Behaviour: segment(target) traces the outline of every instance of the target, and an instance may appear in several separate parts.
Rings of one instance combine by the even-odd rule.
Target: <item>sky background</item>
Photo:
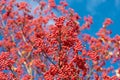
[[[88,33],[94,36],[95,36],[95,33],[101,28],[103,21],[104,23],[105,18],[111,18],[113,20],[113,24],[108,27],[108,29],[112,30],[111,38],[112,37],[116,35],[116,34],[120,34],[120,0],[67,0],[68,3],[70,7],[71,7],[83,18],[84,16],[91,15],[93,18],[93,22],[94,22],[91,27],[90,30],[87,30],[87,34]]]

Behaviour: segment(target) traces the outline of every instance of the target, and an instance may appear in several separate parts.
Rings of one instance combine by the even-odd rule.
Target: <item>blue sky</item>
[[[71,7],[83,18],[84,16],[91,15],[93,17],[94,25],[93,23],[91,27],[89,31],[88,29],[86,32],[94,36],[95,36],[95,33],[100,29],[105,18],[111,18],[113,20],[113,24],[108,27],[111,31],[112,30],[113,33],[112,33],[111,37],[116,36],[114,35],[119,34],[120,36],[120,0],[67,0],[68,3],[70,7]]]

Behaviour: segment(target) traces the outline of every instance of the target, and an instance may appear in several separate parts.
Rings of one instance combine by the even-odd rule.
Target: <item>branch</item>
[[[46,58],[55,66],[57,65],[51,60],[49,56],[45,53],[43,54],[42,52],[42,55]]]

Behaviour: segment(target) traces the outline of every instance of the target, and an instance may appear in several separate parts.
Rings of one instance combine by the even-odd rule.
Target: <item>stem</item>
[[[60,60],[60,56],[59,52],[62,50],[61,39],[61,27],[59,30],[59,36],[58,41],[59,45],[58,46],[59,51],[58,54],[59,60],[58,63],[60,69],[61,67]]]
[[[13,73],[15,79],[12,80],[19,80],[16,74],[10,66],[9,68],[11,72],[12,73]]]
[[[2,18],[2,14],[0,14],[0,16],[2,24],[2,28],[5,27],[5,24]]]
[[[51,57],[47,57],[49,56],[45,53],[43,54],[42,52],[42,55],[46,58],[55,66],[56,66],[54,62],[49,58]]]
[[[90,80],[90,78],[92,74],[94,69],[92,65],[92,68],[89,73],[86,79],[86,80]]]
[[[32,69],[29,67],[27,67],[27,63],[25,62],[24,61],[24,65],[28,73],[28,74],[32,75]],[[17,51],[18,53],[21,58],[23,57],[20,51],[18,49]],[[14,42],[14,36],[11,34],[13,40]]]

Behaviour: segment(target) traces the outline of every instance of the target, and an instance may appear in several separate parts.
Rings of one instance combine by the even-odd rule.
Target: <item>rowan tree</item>
[[[73,9],[69,8],[67,3],[65,0],[61,0],[59,4],[56,4],[54,0],[35,0],[38,4],[35,8],[27,2],[20,0],[22,1],[16,0],[0,0],[0,33],[3,38],[0,41],[0,80],[94,80],[119,80],[120,78],[120,69],[119,67],[116,71],[112,65],[115,64],[113,63],[119,64],[120,58],[120,37],[119,35],[115,35],[115,37],[111,38],[110,35],[112,31],[107,29],[112,22],[113,21],[109,18],[105,19],[103,23],[103,25],[100,30],[96,33],[97,37],[94,37],[89,34],[86,34],[81,31],[83,31],[90,28],[91,24],[93,24],[92,16],[88,16],[84,17],[84,22],[81,26],[78,20],[81,20],[81,18]],[[111,63],[108,68],[104,67],[107,63],[107,61],[110,61]],[[108,74],[112,72],[116,73],[111,76]]]

